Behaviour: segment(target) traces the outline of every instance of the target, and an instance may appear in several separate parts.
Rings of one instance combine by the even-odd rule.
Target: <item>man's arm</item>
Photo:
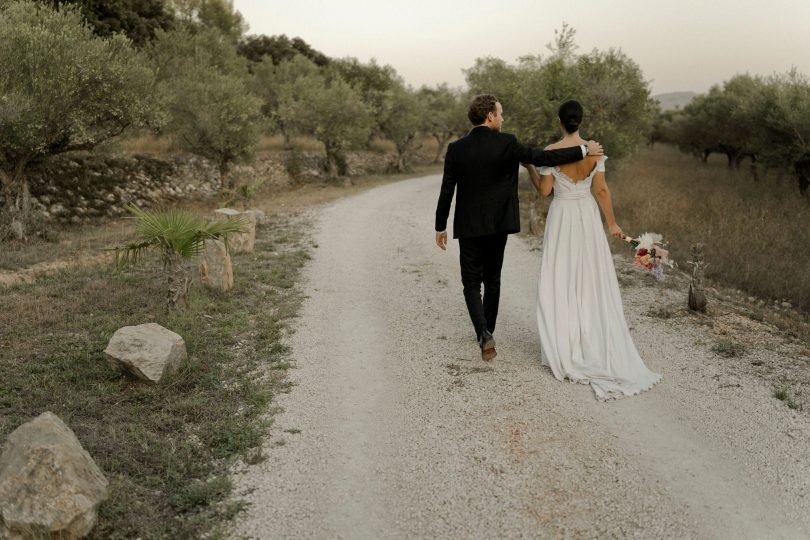
[[[517,141],[516,137],[513,137],[510,148],[510,154],[522,163],[531,163],[537,166],[553,166],[562,165],[582,160],[587,155],[603,155],[602,146],[593,141],[589,141],[587,148],[583,145],[574,147],[552,150],[542,150],[526,145],[524,145]]]
[[[437,245],[445,250],[446,242],[446,234],[447,222],[456,185],[456,180],[453,169],[452,152],[449,146],[445,158],[443,179],[436,211],[435,225]]]

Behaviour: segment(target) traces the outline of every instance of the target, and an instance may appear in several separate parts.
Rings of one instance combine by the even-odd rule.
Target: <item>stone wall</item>
[[[28,175],[33,204],[45,220],[66,224],[78,224],[126,214],[125,204],[132,203],[140,207],[151,207],[182,200],[216,197],[219,184],[219,174],[215,165],[206,159],[187,155],[153,156],[139,155],[123,157],[88,154],[58,156],[29,170]],[[327,180],[322,154],[308,151],[280,152],[262,154],[251,166],[236,166],[233,172],[239,182],[252,183],[260,178],[264,179],[263,190],[298,182],[319,182]],[[348,154],[349,175],[386,173],[391,161],[390,156],[378,152],[365,151]],[[296,173],[295,179],[289,174],[288,169]]]

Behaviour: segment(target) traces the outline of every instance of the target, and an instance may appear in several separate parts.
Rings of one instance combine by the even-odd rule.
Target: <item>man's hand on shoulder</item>
[[[605,155],[601,144],[595,141],[591,140],[587,142],[587,156],[600,156]]]
[[[443,250],[446,250],[447,242],[447,234],[446,230],[441,232],[436,232],[436,242],[437,246]]]

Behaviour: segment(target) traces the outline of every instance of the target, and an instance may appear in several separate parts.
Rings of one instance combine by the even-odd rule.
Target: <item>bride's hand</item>
[[[614,224],[610,225],[609,228],[610,234],[615,237],[621,239],[625,236],[622,230],[618,225],[614,223]]]

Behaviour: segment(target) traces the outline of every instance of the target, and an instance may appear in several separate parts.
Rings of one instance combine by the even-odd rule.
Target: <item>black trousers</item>
[[[461,276],[465,300],[478,339],[485,329],[494,332],[497,318],[500,292],[500,280],[505,248],[508,234],[495,234],[475,238],[459,239]],[[484,287],[483,302],[481,294],[481,288],[482,282]]]

